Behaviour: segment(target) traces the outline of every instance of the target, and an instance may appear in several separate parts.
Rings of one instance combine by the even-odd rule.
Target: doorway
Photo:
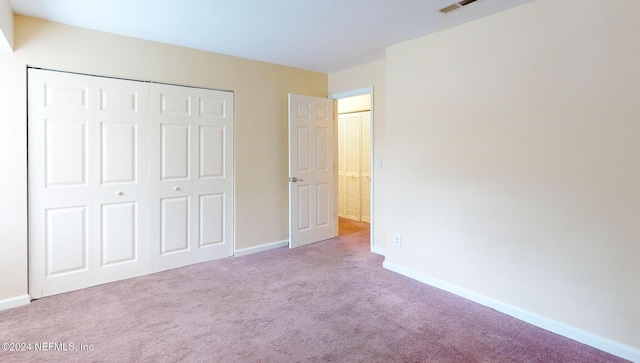
[[[340,235],[345,225],[354,222],[368,227],[371,244],[371,251],[376,252],[373,245],[373,192],[374,188],[373,157],[373,88],[371,87],[331,95],[330,98],[336,99],[336,121],[338,149],[338,210]]]

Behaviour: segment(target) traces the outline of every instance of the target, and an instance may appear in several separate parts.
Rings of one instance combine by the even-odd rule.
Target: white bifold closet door
[[[370,111],[360,113],[361,118],[360,141],[359,145],[360,151],[360,168],[359,172],[360,188],[360,220],[364,222],[370,223],[371,207],[370,208],[371,194],[371,115]]]
[[[371,144],[370,140],[371,124],[370,111],[338,115],[338,151],[339,211],[339,216],[358,221],[370,222],[370,189],[371,178],[370,169],[370,152]]]
[[[193,120],[186,128],[197,130],[196,148],[183,149],[179,147],[191,144],[192,135],[183,135],[182,143],[175,141],[175,134],[159,134],[150,113],[152,103],[160,113],[178,106],[166,96],[163,104],[158,104],[159,94],[151,91],[148,83],[33,69],[28,71],[29,268],[29,292],[32,299],[141,275],[167,268],[232,255],[232,200],[232,93],[170,86],[191,92],[187,102],[200,106],[188,110],[192,114],[216,113],[203,124]],[[188,157],[182,162],[194,167],[198,175],[179,173],[176,159],[161,165],[167,157],[160,146],[170,148],[171,157]],[[158,186],[164,177],[172,178],[186,194],[166,196]],[[187,248],[174,248],[183,227],[185,214],[188,222],[197,221],[186,233],[189,239]],[[157,262],[168,253],[178,254],[187,250],[192,256],[174,264]],[[181,214],[170,208],[179,204],[178,198],[192,208]],[[180,123],[171,121],[166,123],[171,132]],[[173,243],[169,252],[162,244]],[[163,211],[162,200],[171,206]],[[153,173],[157,170],[165,170],[165,174]],[[165,228],[158,234],[154,228]]]
[[[233,177],[233,93],[157,84],[151,84],[150,114],[151,124],[151,150],[159,152],[150,167],[151,211],[155,216],[150,221],[150,236],[153,243],[151,249],[151,271],[158,271],[213,259],[222,256],[230,256],[233,252],[232,238],[233,234],[233,202],[232,197]]]

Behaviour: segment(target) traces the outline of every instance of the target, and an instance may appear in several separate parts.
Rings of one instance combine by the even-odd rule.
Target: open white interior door
[[[289,233],[289,244],[291,248],[305,245],[337,236],[336,189],[337,181],[335,168],[336,152],[334,142],[334,101],[329,99],[291,94],[289,94]]]

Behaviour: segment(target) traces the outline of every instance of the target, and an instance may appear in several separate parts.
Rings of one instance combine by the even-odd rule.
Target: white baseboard
[[[371,248],[371,252],[382,256],[386,256],[386,252],[385,249],[382,248],[377,246],[372,246]]]
[[[593,347],[603,351],[634,362],[640,362],[640,350],[625,345],[597,335],[577,329],[568,325],[521,309],[467,290],[443,281],[420,273],[388,261],[383,261],[384,268],[429,285],[449,292],[493,309],[528,323],[576,341]]]
[[[266,251],[277,248],[284,247],[289,245],[289,240],[284,240],[282,241],[278,241],[257,246],[236,250],[233,257],[239,257]]]
[[[0,311],[9,309],[20,306],[29,304],[30,302],[30,296],[26,294],[22,295],[11,298],[0,300]]]

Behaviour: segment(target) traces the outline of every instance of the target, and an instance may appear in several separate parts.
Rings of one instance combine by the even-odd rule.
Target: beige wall
[[[392,176],[385,180],[385,217],[388,224],[385,242],[396,233],[402,233],[402,247],[387,247],[386,260],[395,265],[511,306],[640,350],[640,58],[640,2],[636,0],[539,0],[508,11],[387,48],[387,123],[385,129],[385,172]]]
[[[338,99],[338,113],[340,114],[367,111],[371,110],[371,94],[365,94],[361,95]]]
[[[336,94],[365,88],[373,87],[373,141],[372,146],[374,159],[385,159],[385,139],[384,135],[386,107],[386,92],[385,59],[356,67],[343,71],[329,74],[329,94]],[[384,242],[385,228],[385,211],[383,193],[386,187],[385,182],[385,170],[383,161],[383,169],[373,169],[373,198],[372,243],[377,252],[384,253],[385,246]]]
[[[2,175],[0,193],[0,301],[27,293],[27,265],[26,84],[26,66],[31,65],[45,68],[229,90],[235,91],[236,233],[236,250],[288,239],[287,92],[327,97],[327,75],[135,39],[16,16],[15,21],[15,53],[0,52],[0,98],[2,112],[0,121],[0,161]]]
[[[10,5],[9,0],[0,0],[0,51],[11,51],[13,47],[13,13]]]

